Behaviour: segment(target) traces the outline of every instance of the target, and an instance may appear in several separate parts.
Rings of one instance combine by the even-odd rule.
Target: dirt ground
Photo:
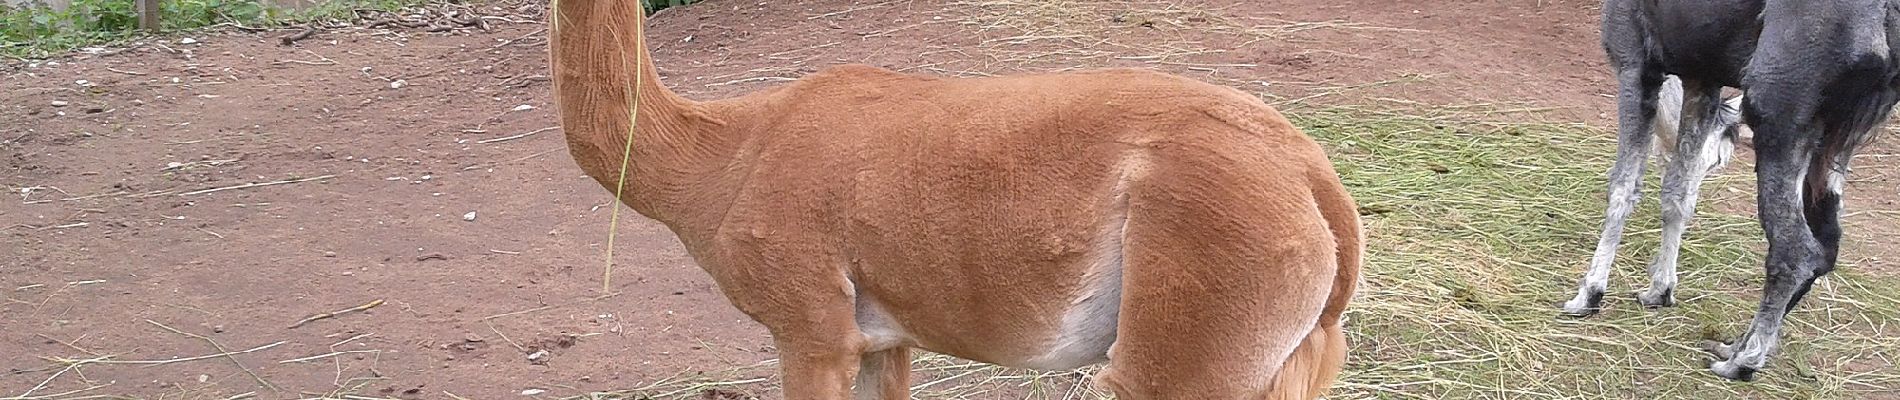
[[[532,4],[492,9],[491,30],[330,29],[289,47],[277,42],[290,31],[174,34],[128,50],[0,69],[0,183],[9,191],[0,208],[0,367],[0,395],[53,394],[111,383],[98,391],[144,397],[223,398],[253,390],[266,399],[349,391],[368,396],[410,398],[507,398],[527,392],[559,397],[628,387],[680,372],[746,365],[775,357],[765,332],[729,306],[662,225],[623,213],[611,288],[601,291],[611,197],[569,160],[549,102],[544,29]],[[1596,37],[1597,0],[1406,2],[1360,0],[1208,1],[1175,14],[1121,15],[1076,26],[1026,26],[990,5],[922,1],[862,2],[715,0],[657,14],[649,31],[666,82],[687,96],[706,100],[764,88],[832,64],[863,63],[924,74],[974,75],[1106,66],[1155,68],[1271,94],[1294,112],[1310,103],[1465,105],[1542,109],[1541,118],[1608,126],[1613,91]],[[1849,214],[1852,244],[1843,260],[1870,271],[1894,271],[1896,216],[1888,211]],[[1895,210],[1897,177],[1887,144],[1865,151],[1850,190],[1850,210]],[[1037,29],[1112,31],[1114,40],[1067,52],[1058,35],[1024,35]],[[42,358],[88,359],[107,355],[118,361],[68,369]],[[375,307],[295,325],[306,317],[370,304]],[[165,362],[229,351],[234,357]],[[1743,203],[1710,206],[1728,212],[1753,208]]]

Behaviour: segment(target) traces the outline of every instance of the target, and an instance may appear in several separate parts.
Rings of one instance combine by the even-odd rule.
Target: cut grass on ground
[[[1704,372],[1707,356],[1694,346],[1704,337],[1733,337],[1752,314],[1760,284],[1759,229],[1749,216],[1720,214],[1705,207],[1683,245],[1679,308],[1648,312],[1630,300],[1647,280],[1644,269],[1657,244],[1658,216],[1652,195],[1633,218],[1602,315],[1580,320],[1558,316],[1556,303],[1568,299],[1594,245],[1603,207],[1603,181],[1615,143],[1605,131],[1575,125],[1496,123],[1497,117],[1444,110],[1433,116],[1328,107],[1294,114],[1296,124],[1327,144],[1344,179],[1368,214],[1369,240],[1366,285],[1349,313],[1352,358],[1332,399],[1597,398],[1850,399],[1900,390],[1892,359],[1900,356],[1898,282],[1857,275],[1850,264],[1822,282],[1791,318],[1783,351],[1754,383],[1731,383]],[[1108,397],[1089,385],[1088,372],[1040,372],[1001,368],[931,354],[916,361],[915,397],[930,399],[975,398],[1088,399]],[[593,396],[672,399],[778,391],[775,362],[709,373],[689,373],[640,389]],[[1705,203],[1746,194],[1747,174],[1747,165],[1733,165],[1705,188]],[[1653,173],[1646,193],[1656,193]]]

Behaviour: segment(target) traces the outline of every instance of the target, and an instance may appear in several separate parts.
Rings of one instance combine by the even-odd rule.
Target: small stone
[[[463,215],[463,220],[473,222],[476,218],[476,212],[472,211]]]
[[[464,339],[466,342],[477,343],[485,341],[483,337],[473,333],[466,334]]]
[[[56,100],[49,103],[55,107],[64,107],[70,105],[70,102],[60,100]]]
[[[535,108],[533,105],[522,104],[513,108],[513,111],[522,111],[531,110]]]
[[[389,87],[392,89],[398,89],[406,85],[406,80],[399,79],[394,81],[390,82]]]
[[[326,251],[323,253],[323,257],[329,258],[333,258],[337,256],[335,252],[331,251]]]
[[[545,350],[538,350],[527,355],[527,359],[531,364],[540,365],[545,365],[548,358],[551,354]]]
[[[180,44],[193,44],[198,43],[198,40],[191,38],[184,38],[179,41]]]
[[[533,396],[545,393],[546,391],[542,389],[528,389],[521,391],[521,395],[528,396]]]
[[[75,81],[75,84],[81,86],[91,86],[92,84],[93,83],[88,80],[81,79]]]

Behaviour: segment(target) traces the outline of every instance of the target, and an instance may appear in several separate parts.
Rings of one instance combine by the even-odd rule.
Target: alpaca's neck
[[[621,191],[620,200],[640,213],[674,226],[705,226],[697,211],[718,206],[704,203],[720,196],[718,180],[711,176],[722,170],[736,143],[723,130],[723,121],[704,106],[676,95],[661,84],[642,36],[645,19],[638,0],[557,0],[551,16],[550,51],[555,96],[570,152],[583,171],[611,191]],[[623,159],[631,158],[623,185],[621,175]],[[637,109],[635,120],[628,111]]]

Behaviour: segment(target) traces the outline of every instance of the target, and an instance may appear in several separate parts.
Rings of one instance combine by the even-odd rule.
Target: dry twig
[[[203,194],[229,190],[245,189],[258,187],[278,185],[298,183],[326,179],[335,177],[337,175],[323,175],[317,177],[256,183],[248,183],[239,185],[213,188],[181,193],[178,195],[182,196]]]
[[[296,42],[302,40],[312,37],[316,33],[317,29],[316,25],[313,24],[308,26],[303,30],[294,34],[280,38],[280,45],[284,46],[288,46],[292,45]]]
[[[553,126],[539,129],[525,133],[509,136],[482,140],[475,142],[479,144],[484,144],[500,142],[518,139],[526,137],[550,130],[558,129],[560,126]]]
[[[307,323],[318,320],[336,317],[343,314],[368,310],[384,303],[384,299],[377,299],[359,306],[332,312],[327,312],[314,315],[305,318],[286,328],[291,329],[297,328]]]

